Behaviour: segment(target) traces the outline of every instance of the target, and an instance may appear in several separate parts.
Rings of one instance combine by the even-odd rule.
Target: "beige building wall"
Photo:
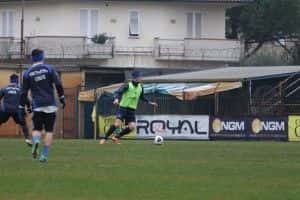
[[[102,1],[97,2],[93,1],[72,1],[60,2],[58,1],[54,3],[40,2],[35,3],[31,2],[26,3],[25,10],[25,36],[47,36],[51,35],[70,36],[80,36],[80,9],[98,9],[100,14],[99,21],[99,26],[98,33],[106,32],[110,36],[116,37],[116,45],[123,46],[153,46],[153,38],[157,37],[164,38],[174,38],[181,39],[186,37],[187,29],[187,21],[186,12],[196,12],[202,14],[202,38],[225,39],[225,5],[207,4],[194,4],[172,3],[148,2],[110,2],[106,4]],[[140,15],[140,35],[139,39],[133,39],[129,38],[129,11],[133,10],[139,11]],[[14,13],[14,36],[20,38],[20,11],[21,13],[20,3],[16,4],[6,4],[2,3],[0,6],[0,12],[4,10],[12,10]],[[0,28],[2,21],[0,18]]]

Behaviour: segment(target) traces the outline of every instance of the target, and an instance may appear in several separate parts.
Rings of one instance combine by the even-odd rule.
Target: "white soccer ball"
[[[164,141],[163,137],[159,135],[158,135],[156,136],[155,136],[154,140],[154,144],[158,145],[162,145]]]

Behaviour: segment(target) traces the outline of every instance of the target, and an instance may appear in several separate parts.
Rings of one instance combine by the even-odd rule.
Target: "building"
[[[77,120],[72,117],[78,110],[75,94],[81,88],[97,87],[123,81],[127,76],[128,72],[134,68],[139,68],[150,74],[156,73],[161,74],[179,70],[202,69],[234,64],[240,61],[242,53],[241,41],[225,39],[225,12],[227,8],[251,2],[253,0],[160,0],[119,1],[111,0],[107,1],[101,0],[27,0],[9,0],[0,0],[0,58],[1,80],[5,82],[7,75],[13,71],[21,71],[28,63],[26,56],[35,48],[45,49],[47,61],[56,65],[60,71],[69,95],[69,103],[63,120],[70,121],[58,126],[61,131],[78,129],[77,123],[70,123]],[[105,33],[105,40],[102,44],[94,43],[91,39],[94,35]],[[24,29],[21,28],[22,6],[24,11]],[[23,43],[20,35],[24,35]],[[23,45],[24,52],[20,53]]]

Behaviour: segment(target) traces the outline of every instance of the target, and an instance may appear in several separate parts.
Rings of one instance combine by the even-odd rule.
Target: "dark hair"
[[[10,77],[10,82],[17,83],[18,83],[18,79],[19,79],[18,75],[14,74],[13,73]]]
[[[136,70],[131,73],[133,74],[131,74],[133,79],[136,79],[141,77],[142,76],[142,72],[137,70]]]
[[[35,62],[39,62],[43,60],[44,58],[44,51],[39,49],[34,49],[31,54],[32,61]]]
[[[44,53],[43,50],[39,49],[36,49],[32,50],[32,54],[30,55],[35,56],[36,56],[40,54]]]

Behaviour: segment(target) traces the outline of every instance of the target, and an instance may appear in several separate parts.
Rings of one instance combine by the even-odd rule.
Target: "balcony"
[[[88,38],[84,37],[68,36],[36,36],[32,37],[25,37],[25,54],[30,55],[31,51],[36,48],[39,48],[44,50],[48,59],[108,59],[113,57],[113,38],[109,38],[105,44],[97,44],[90,42]],[[20,59],[20,42],[11,37],[0,37],[0,59]]]
[[[12,37],[0,37],[0,59],[9,59],[18,57],[19,59],[20,55],[20,41],[16,40]]]
[[[90,42],[87,37],[75,36],[37,36],[33,37],[26,37],[26,54],[30,54],[33,49],[38,48],[43,49],[46,53],[47,58],[54,59],[82,59],[86,58],[86,59],[90,58],[97,59],[108,59],[113,57],[113,38],[111,38],[104,44],[97,44]]]
[[[241,57],[241,46],[240,41],[236,40],[218,39],[193,39],[189,38],[181,39],[165,39],[155,38],[154,40],[155,52],[155,56],[156,60],[168,60],[205,61],[235,62],[240,61]]]

